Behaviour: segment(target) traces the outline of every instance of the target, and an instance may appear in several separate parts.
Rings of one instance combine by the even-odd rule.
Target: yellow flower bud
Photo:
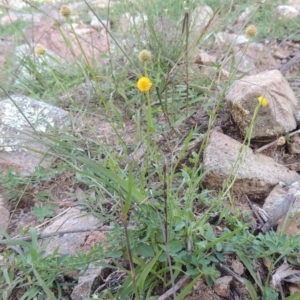
[[[255,25],[249,25],[246,29],[245,31],[246,33],[249,37],[253,37],[256,36],[257,32],[257,29]]]
[[[60,9],[60,13],[62,16],[68,18],[66,17],[70,17],[71,13],[71,9],[66,5],[62,5]]]
[[[151,53],[147,50],[143,50],[139,53],[139,57],[140,61],[145,62],[150,60],[151,58]]]
[[[44,55],[46,51],[45,47],[42,45],[38,44],[35,49],[35,53],[38,55]]]
[[[285,137],[281,136],[282,137],[279,137],[277,141],[277,145],[280,146],[284,145],[286,142]]]

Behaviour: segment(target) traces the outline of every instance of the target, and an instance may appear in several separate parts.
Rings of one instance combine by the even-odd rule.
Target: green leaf
[[[284,300],[299,300],[300,298],[300,292],[297,293],[283,299]]]
[[[159,251],[151,261],[151,262],[147,264],[147,265],[141,274],[141,275],[137,283],[138,288],[139,286],[139,291],[142,296],[145,292],[144,289],[144,285],[146,281],[146,279],[148,275],[152,270],[162,252],[163,251]]]
[[[258,300],[256,291],[251,282],[245,279],[244,280],[244,281],[246,285],[247,289],[252,300]]]
[[[241,252],[242,251],[237,250],[236,252],[239,258],[243,263],[246,267],[249,272],[254,280],[261,290],[262,291],[263,291],[263,287],[260,283],[260,282],[257,278],[255,273],[253,269],[250,260],[249,262],[249,257],[248,257]]]
[[[53,294],[47,285],[41,277],[39,273],[36,271],[34,267],[32,268],[36,278],[46,294],[50,300],[58,300]]]
[[[80,156],[78,156],[77,159],[87,166],[87,167],[93,171],[94,171],[97,176],[93,176],[90,174],[81,170],[79,170],[76,166],[75,168],[79,173],[87,175],[89,177],[96,178],[94,179],[99,180],[99,177],[107,184],[117,192],[121,195],[121,190],[125,191],[127,195],[128,193],[128,182],[118,176],[113,172],[100,164],[86,157]],[[134,199],[139,202],[140,202],[147,198],[146,196],[136,189],[132,187],[131,194]]]
[[[141,243],[137,245],[136,249],[139,255],[143,256],[144,257],[152,257],[154,256],[154,252],[152,247],[149,245],[145,243]]]
[[[233,231],[221,236],[222,237],[216,238],[211,242],[206,245],[203,249],[203,251],[209,249],[213,247],[217,244],[221,242],[226,240],[235,235],[239,232],[245,229],[246,226],[242,226]]]
[[[106,257],[115,258],[120,258],[123,254],[123,252],[121,251],[107,251],[106,253],[105,251],[105,255]]]
[[[201,278],[202,274],[199,274],[199,276],[197,276],[186,286],[176,298],[176,300],[182,300],[185,296],[189,294],[193,287],[199,280]]]
[[[176,223],[175,226],[174,230],[177,231],[178,231],[185,227],[185,222],[184,221],[180,221]]]

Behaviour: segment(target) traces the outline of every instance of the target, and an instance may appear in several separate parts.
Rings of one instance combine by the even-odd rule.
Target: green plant
[[[205,1],[216,10],[207,25],[195,33],[193,29],[192,12],[198,4],[194,1],[127,1],[123,0],[100,12],[109,19],[118,20],[123,15],[127,16],[128,26],[121,39],[116,38],[123,29],[116,26],[111,29],[105,28],[109,35],[113,46],[105,57],[107,63],[102,67],[91,62],[78,37],[69,10],[65,10],[66,20],[76,38],[74,43],[61,31],[65,42],[71,49],[76,45],[81,49],[83,61],[77,58],[74,64],[63,63],[49,52],[43,51],[17,58],[18,68],[26,70],[30,77],[20,78],[19,74],[8,67],[8,72],[17,84],[9,87],[11,91],[24,93],[48,101],[86,80],[91,82],[97,100],[83,106],[72,99],[65,107],[70,108],[71,124],[76,130],[47,133],[40,142],[49,147],[49,153],[58,159],[54,168],[46,169],[39,167],[31,177],[22,176],[12,169],[5,174],[1,172],[0,181],[10,201],[21,200],[29,189],[56,179],[65,172],[69,172],[72,189],[78,185],[86,190],[80,198],[80,205],[99,218],[99,222],[108,223],[114,228],[107,236],[106,246],[96,245],[92,251],[75,256],[59,255],[57,251],[50,255],[45,254],[43,247],[39,245],[36,231],[30,228],[31,242],[13,240],[7,233],[0,243],[7,245],[0,283],[3,293],[8,297],[17,290],[24,289],[22,299],[43,298],[60,299],[63,294],[63,285],[57,279],[63,272],[85,270],[93,263],[120,270],[125,274],[125,280],[117,287],[108,287],[97,295],[102,299],[155,299],[154,291],[158,286],[163,291],[171,289],[173,298],[182,299],[191,291],[194,284],[203,276],[210,287],[221,273],[216,266],[233,254],[237,255],[249,273],[244,282],[252,299],[277,299],[279,293],[268,285],[272,269],[268,270],[266,283],[261,282],[255,272],[255,264],[264,257],[275,267],[284,257],[293,265],[299,265],[300,238],[270,232],[255,236],[248,228],[249,224],[243,220],[244,213],[235,208],[234,201],[227,202],[237,174],[246,154],[244,145],[249,146],[256,115],[265,103],[264,98],[259,99],[238,159],[220,194],[202,188],[204,173],[201,160],[209,134],[223,108],[223,98],[228,88],[237,75],[237,66],[231,66],[229,77],[225,80],[216,79],[224,66],[219,62],[212,66],[217,77],[204,76],[198,68],[193,66],[192,57],[198,47],[205,48],[210,45],[213,33],[232,25],[240,13],[249,5],[249,1],[231,1],[229,5],[220,5],[220,1]],[[240,34],[250,19],[258,28],[258,38],[269,36],[281,37],[285,29],[283,22],[266,23],[265,19],[274,18],[275,3],[266,3],[265,7],[256,6],[252,14],[241,26]],[[60,199],[46,189],[34,194],[37,201],[43,201],[43,205],[33,207],[33,212],[41,223],[45,217],[51,217],[56,207],[47,201]],[[200,109],[208,115],[207,132],[199,132],[199,124],[188,127],[185,122],[188,116]],[[175,282],[188,275],[192,281],[180,291],[175,291]],[[109,125],[109,136],[98,131],[103,124],[93,124],[94,120],[103,118]],[[81,13],[91,10],[95,16],[101,16],[95,8],[85,1],[86,6]],[[152,54],[151,59],[145,60],[139,53],[144,49]],[[190,151],[189,146],[194,139],[201,139],[199,145]],[[209,222],[212,215],[217,215],[217,226]],[[232,44],[224,53],[224,62],[230,54]],[[128,137],[126,130],[134,127],[134,133]],[[76,122],[77,116],[82,123],[80,129]],[[129,267],[121,264],[122,260],[128,262]],[[250,41],[243,50],[244,56]],[[20,229],[22,236],[27,233]],[[104,260],[109,259],[109,266]]]

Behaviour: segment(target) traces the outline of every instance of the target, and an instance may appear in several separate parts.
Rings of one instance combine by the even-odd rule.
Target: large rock
[[[31,174],[37,166],[41,165],[45,167],[49,166],[50,161],[43,158],[48,149],[42,141],[42,138],[37,134],[48,132],[53,126],[58,128],[67,123],[67,112],[61,109],[25,96],[16,96],[0,101],[0,170],[6,170],[12,167],[26,175]]]
[[[227,93],[225,98],[232,116],[244,137],[252,120],[254,111],[258,104],[257,97],[264,96],[268,101],[268,106],[260,108],[253,130],[252,138],[273,137],[282,135],[295,129],[297,125],[296,120],[299,116],[298,109],[298,102],[289,84],[278,70],[272,70],[259,73],[251,76],[247,76],[240,80],[236,80]]]
[[[72,207],[67,213],[56,220],[50,225],[46,227],[43,233],[52,233],[58,231],[65,231],[74,230],[74,233],[63,234],[54,236],[48,244],[45,250],[47,254],[51,254],[58,247],[58,253],[63,254],[67,253],[71,255],[75,255],[80,252],[87,252],[91,250],[95,245],[105,241],[106,240],[104,232],[96,231],[91,231],[91,228],[96,230],[98,226],[99,220],[94,216],[81,213],[78,209]],[[76,232],[76,230],[82,230],[86,228],[88,228],[87,231],[81,232]]]
[[[291,184],[300,179],[300,177],[298,173],[289,170],[283,166],[278,164],[271,158],[261,154],[254,154],[252,150],[245,146],[248,153],[241,164],[238,174],[232,173],[232,169],[239,157],[242,144],[235,140],[223,134],[216,131],[211,131],[207,146],[204,152],[204,159],[203,161],[205,173],[204,182],[208,188],[221,188],[224,181],[231,175],[238,175],[233,186],[233,190],[250,195],[256,196],[265,195],[279,182],[283,182],[286,184]]]

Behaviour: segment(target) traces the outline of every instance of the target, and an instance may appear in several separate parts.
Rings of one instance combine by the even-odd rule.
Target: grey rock
[[[285,186],[281,185],[276,185],[266,199],[264,203],[263,208],[268,214],[272,215],[275,210],[276,212],[276,209],[288,195],[293,195],[294,199],[293,198],[293,203],[291,208],[291,212],[292,214],[299,213],[300,211],[300,181],[298,180],[289,185]]]
[[[47,233],[59,231],[73,230],[76,231],[76,230],[88,228],[87,231],[81,232],[77,232],[54,236],[48,244],[45,250],[47,254],[52,253],[58,247],[58,253],[63,254],[69,254],[74,255],[80,252],[86,252],[92,249],[94,245],[105,241],[105,233],[103,232],[95,231],[91,232],[91,228],[96,229],[98,225],[99,221],[95,216],[89,215],[81,213],[77,208],[72,208],[59,218],[55,220],[52,224],[46,227],[43,233]]]
[[[256,107],[258,103],[256,99],[260,96],[265,97],[268,101],[268,106],[260,108],[252,134],[252,138],[271,137],[282,135],[296,128],[296,119],[298,108],[298,102],[293,91],[284,77],[278,70],[272,70],[259,73],[255,75],[247,76],[240,80],[235,81],[228,91],[225,98],[229,109],[234,120],[238,126],[243,136],[245,136],[252,119]]]
[[[259,153],[255,155],[249,147],[244,146],[246,151],[247,151],[239,170],[237,174],[232,174],[237,177],[232,189],[248,195],[259,196],[264,195],[270,192],[273,187],[281,181],[287,184],[291,184],[300,179],[300,177],[298,173],[289,170],[285,167],[277,163],[271,158]],[[204,182],[208,188],[221,188],[223,183],[232,173],[232,168],[238,159],[242,145],[241,143],[223,134],[216,131],[212,131],[208,140],[207,146],[204,152],[203,164],[205,173]]]
[[[297,181],[292,184],[287,186],[277,185],[272,191],[266,199],[263,208],[268,214],[270,216],[275,216],[280,215],[281,219],[277,220],[278,225],[277,229],[291,235],[300,235],[300,181]],[[290,200],[289,198],[291,194],[294,197]],[[284,209],[285,213],[279,213]]]
[[[202,5],[204,6],[200,6],[196,7],[191,16],[193,29],[199,35],[201,30],[207,25],[214,12],[213,11],[211,7],[207,5]]]
[[[103,22],[100,22],[97,16],[93,15],[92,16],[90,24],[91,26],[92,27],[97,30],[104,30],[108,29],[109,31],[110,27],[110,22],[106,20],[100,20]],[[103,26],[104,25],[106,26]]]
[[[230,295],[230,285],[233,280],[233,277],[231,276],[222,276],[224,277],[217,278],[214,284],[214,291],[220,296],[228,298]]]
[[[249,39],[248,38],[246,35],[241,35],[233,34],[225,32],[219,32],[215,34],[216,43],[222,48],[225,46],[234,45],[239,45],[247,43]]]
[[[46,80],[47,76],[53,81],[53,69],[57,72],[66,73],[66,67],[65,69],[66,62],[60,57],[55,53],[49,49],[44,45],[46,52],[44,55],[36,55],[35,50],[37,44],[32,43],[30,44],[23,44],[15,48],[15,57],[16,61],[19,65],[17,70],[18,74],[14,83],[16,85],[24,85],[27,81],[38,83],[36,77],[38,73],[41,76]]]
[[[48,132],[53,127],[59,128],[67,123],[67,112],[61,109],[25,96],[15,95],[7,99],[0,101],[0,169],[6,170],[10,167],[14,167],[19,171],[26,175],[31,174],[40,163],[44,167],[50,166],[47,158],[41,162],[41,160],[48,148],[42,140],[37,134]]]
[[[94,291],[103,281],[104,274],[106,269],[100,266],[96,266],[90,265],[92,266],[89,266],[88,270],[79,276],[78,280],[78,284],[75,286],[73,291],[71,295],[72,300],[82,300],[88,298]]]
[[[257,73],[255,64],[255,60],[247,55],[239,52],[232,55],[232,56],[224,66],[226,70],[230,72],[233,66],[239,72],[247,74],[253,74]]]

